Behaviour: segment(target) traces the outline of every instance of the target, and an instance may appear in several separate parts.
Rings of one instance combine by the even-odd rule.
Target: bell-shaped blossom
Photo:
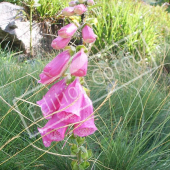
[[[72,24],[69,24],[63,27],[58,31],[58,35],[63,38],[71,38],[77,30],[77,26],[75,24],[71,23]]]
[[[43,116],[47,119],[53,118],[52,117],[52,113],[53,113],[58,110],[58,109],[60,106],[60,102],[62,98],[62,93],[66,86],[66,80],[64,79],[60,81],[53,85],[45,95],[40,101],[37,101],[37,103],[41,108],[41,112],[42,110]]]
[[[62,14],[65,16],[70,16],[74,15],[74,7],[67,7],[62,10]]]
[[[73,82],[68,85],[66,89],[63,93],[63,97],[61,101],[59,110],[63,109],[62,110],[61,112],[57,113],[58,118],[65,122],[70,123],[74,123],[79,121],[80,119],[80,110],[82,98],[82,94],[83,90],[82,86],[80,85],[79,78],[76,78]]]
[[[50,84],[62,76],[62,75],[68,66],[68,63],[71,56],[70,55],[69,50],[67,50],[63,52],[56,56],[51,62],[47,64],[43,70],[43,71],[40,75],[40,80],[37,82],[44,84]]]
[[[94,1],[92,0],[87,0],[87,4],[90,6],[94,5]]]
[[[84,52],[83,48],[78,52],[76,53],[71,63],[70,68],[70,73],[75,76],[82,77],[86,75],[87,71],[88,60],[87,56]]]
[[[43,128],[38,128],[38,130],[40,133],[42,137],[43,143],[45,147],[49,147],[50,146],[52,141],[62,141],[64,139],[66,130],[67,130],[67,123],[63,122],[62,121],[58,119],[57,115],[58,114],[54,115],[53,116],[47,123]]]
[[[63,38],[59,36],[53,40],[51,44],[52,48],[57,50],[65,48],[67,46],[71,39],[71,37],[67,38]]]
[[[77,1],[71,1],[70,3],[69,1],[69,6],[72,7],[76,6],[77,5]]]
[[[91,43],[95,42],[97,36],[94,34],[93,30],[90,26],[86,25],[85,25],[82,30],[82,36],[85,43]]]
[[[92,102],[91,101],[87,95],[85,95],[87,94],[83,95],[82,101],[80,115],[81,117],[81,121],[85,121],[74,125],[74,129],[73,133],[78,136],[83,137],[93,134],[97,129],[97,128],[94,123],[93,108]]]
[[[87,7],[83,4],[79,4],[79,5],[74,6],[74,12],[79,15],[81,15],[87,11]]]

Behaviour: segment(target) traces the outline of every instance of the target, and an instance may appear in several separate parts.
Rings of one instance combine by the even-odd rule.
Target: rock
[[[24,13],[24,8],[7,2],[4,2],[0,3],[0,42],[9,42],[13,45],[18,47],[26,53],[29,53],[30,51],[30,25],[29,21],[26,21],[25,12]],[[38,23],[33,23],[32,30],[32,43],[34,50],[40,47],[43,36],[41,34],[41,30]]]

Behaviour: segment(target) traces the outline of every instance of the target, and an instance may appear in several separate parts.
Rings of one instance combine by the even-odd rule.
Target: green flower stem
[[[79,166],[81,162],[81,151],[80,149],[77,155],[78,159],[78,166],[80,170],[80,167]]]
[[[85,14],[82,14],[81,17],[81,25],[83,25],[84,24]],[[82,33],[81,32],[80,39],[80,44],[78,45],[82,45],[83,43]]]

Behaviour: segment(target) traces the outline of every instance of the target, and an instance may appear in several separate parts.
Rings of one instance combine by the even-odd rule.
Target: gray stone
[[[24,9],[24,8],[21,7],[7,2],[3,2],[1,3],[0,4],[0,42],[10,42],[14,45],[20,47],[25,53],[29,53],[30,51],[30,22],[26,20]],[[32,43],[34,50],[34,51],[38,48],[40,47],[43,36],[41,34],[41,30],[38,23],[33,23],[32,26]]]

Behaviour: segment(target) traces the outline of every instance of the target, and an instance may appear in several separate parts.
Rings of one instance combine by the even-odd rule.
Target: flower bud
[[[87,71],[88,59],[86,54],[85,54],[83,49],[80,50],[80,51],[76,53],[74,57],[70,66],[70,73],[75,76],[82,77],[86,75]]]
[[[71,23],[72,24],[69,24],[63,27],[58,31],[58,35],[63,38],[71,38],[77,30],[77,28],[75,24]]]
[[[65,16],[70,16],[74,15],[74,7],[67,7],[62,10],[62,14]]]
[[[82,30],[82,36],[85,43],[91,43],[95,42],[97,36],[94,34],[93,30],[90,26],[86,25],[85,25]]]
[[[57,50],[65,48],[68,44],[70,42],[71,38],[63,38],[59,36],[53,40],[51,44],[52,47]]]
[[[74,12],[79,15],[81,15],[87,11],[87,9],[85,5],[81,4],[80,5],[76,5],[74,8]]]
[[[87,4],[90,6],[94,5],[94,1],[92,0],[87,0]]]

